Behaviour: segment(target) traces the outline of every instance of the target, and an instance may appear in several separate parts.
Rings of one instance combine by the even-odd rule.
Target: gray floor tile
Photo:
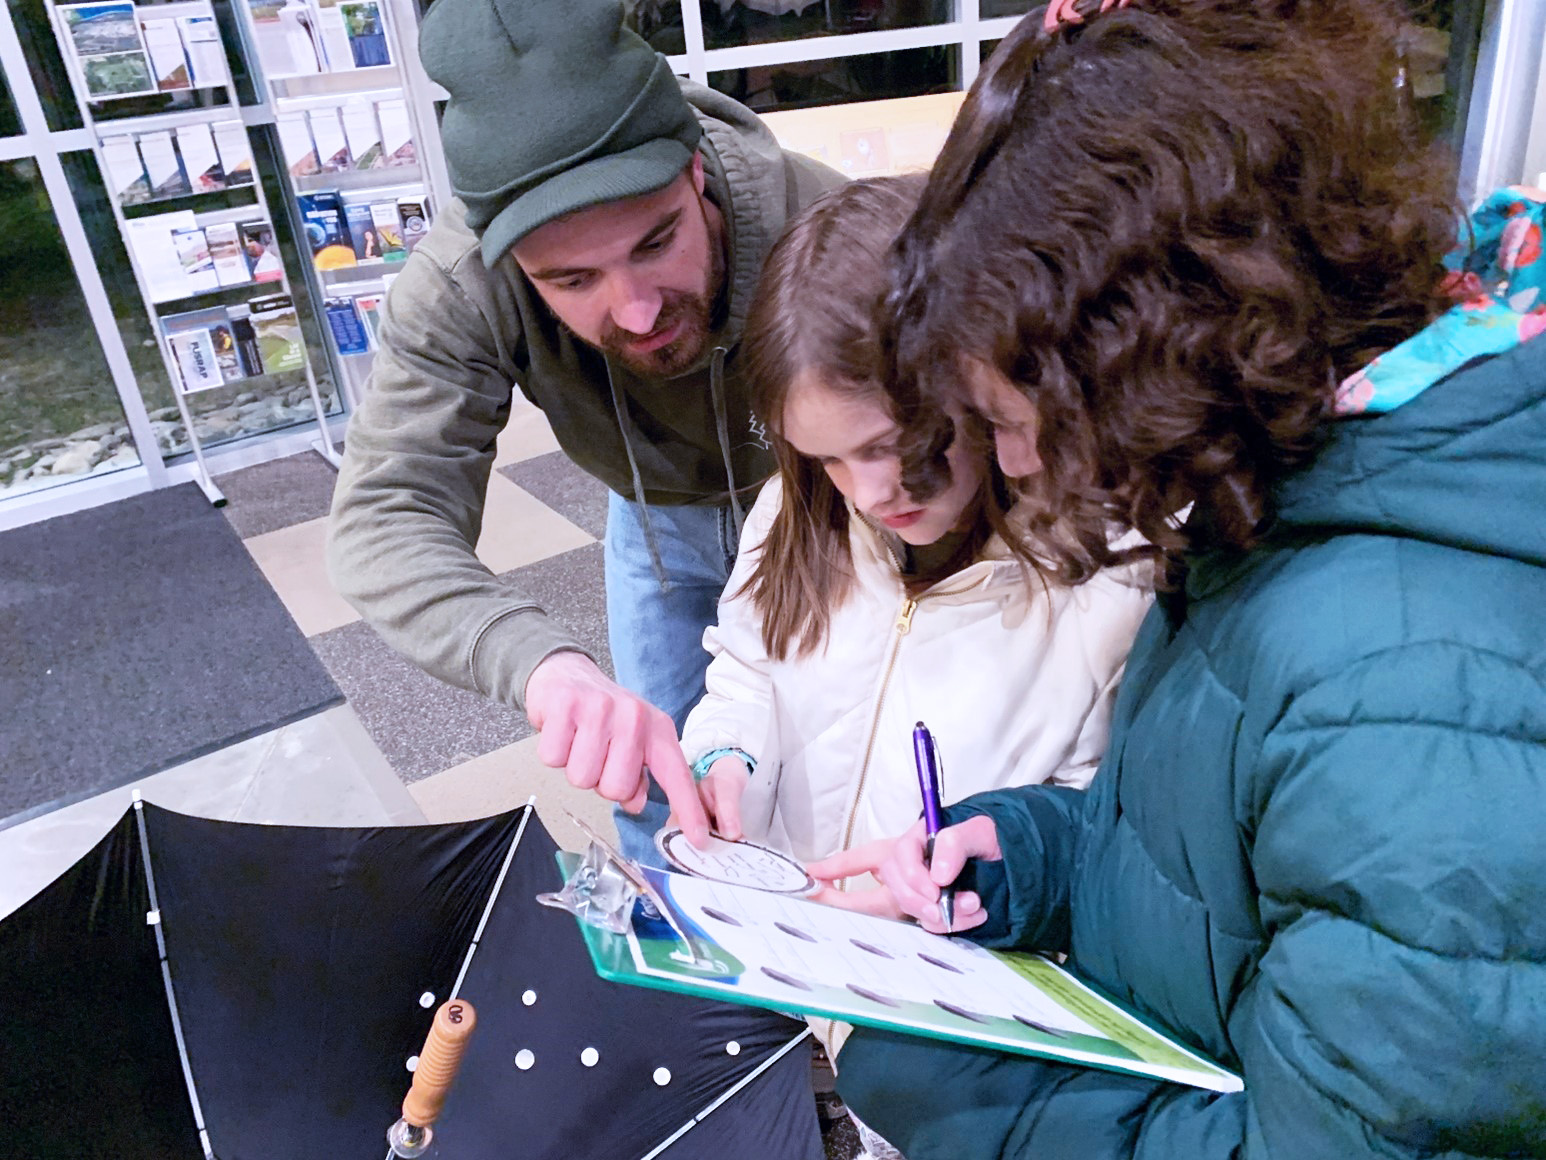
[[[217,476],[217,484],[228,500],[224,512],[241,537],[247,538],[327,515],[337,477],[336,471],[318,455],[310,451]]]
[[[450,685],[422,671],[387,646],[366,623],[358,622],[310,638],[310,643],[358,715],[367,732],[403,781],[410,783],[529,736],[532,729],[521,713],[476,694]]]
[[[599,540],[604,539],[609,490],[598,480],[575,465],[561,452],[554,452],[497,469],[506,477]]]
[[[184,813],[223,820],[292,825],[368,826],[422,824],[424,813],[389,769],[348,706],[341,706],[163,771],[142,780],[0,830],[0,916],[6,915],[44,887],[95,845],[131,805],[135,790],[148,801]]]

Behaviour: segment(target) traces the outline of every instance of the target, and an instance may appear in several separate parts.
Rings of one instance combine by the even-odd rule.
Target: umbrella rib
[[[812,1035],[809,1026],[690,1119],[643,1157],[640,1160],[654,1160],[669,1147],[686,1134],[795,1047]]]
[[[149,919],[154,929],[163,981],[182,1069],[202,1149],[207,1160],[214,1160],[214,1154],[197,1093],[174,991],[153,871],[150,858],[148,832],[143,812],[144,802],[137,788],[133,793],[132,807],[135,812],[150,907]]]
[[[475,931],[449,998],[457,998],[505,880],[527,824],[535,811],[535,794],[528,798],[525,813],[518,826]]]

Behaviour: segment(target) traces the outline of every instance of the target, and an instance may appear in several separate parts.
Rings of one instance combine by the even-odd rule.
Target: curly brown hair
[[[1036,509],[1028,546],[1062,579],[1075,582],[1130,554],[1111,550],[1112,532],[1135,528],[1175,565],[1188,550],[1255,545],[1271,524],[1273,485],[1313,456],[1328,422],[1336,382],[1425,326],[1441,308],[1442,257],[1456,237],[1452,164],[1421,138],[1395,87],[1398,0],[1135,0],[1131,7],[1097,15],[1097,0],[1082,0],[1084,22],[1047,33],[1036,9],[1004,40],[969,93],[915,212],[892,252],[892,289],[880,319],[893,379],[920,450],[909,457],[909,482],[928,488],[942,400],[963,394],[963,355],[997,369],[1035,405],[1042,472],[1024,485]],[[1195,518],[1178,528],[1176,512],[1195,502]]]

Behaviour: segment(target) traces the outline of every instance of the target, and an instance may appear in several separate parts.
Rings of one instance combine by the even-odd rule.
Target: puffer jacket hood
[[[1401,536],[1546,566],[1546,425],[1540,402],[1546,391],[1546,366],[1541,347],[1533,341],[1459,371],[1393,412],[1338,422],[1312,470],[1292,478],[1278,490],[1280,530],[1299,536],[1354,532]]]

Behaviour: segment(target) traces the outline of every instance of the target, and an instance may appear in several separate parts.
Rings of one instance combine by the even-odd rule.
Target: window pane
[[[959,89],[958,44],[709,73],[710,86],[731,96],[758,112],[950,91]]]
[[[980,17],[984,19],[1023,15],[1029,10],[1034,0],[979,0]]]
[[[109,206],[107,194],[93,156],[83,152],[62,157],[84,223],[163,456],[175,456],[191,450],[155,336],[133,276],[127,252]],[[303,370],[238,380],[228,385],[187,395],[201,445],[207,448],[255,434],[314,421],[315,415]],[[295,253],[293,236],[274,177],[273,153],[263,132],[252,134],[254,161],[275,215],[275,233],[291,282],[306,348],[328,411],[338,411],[325,354]],[[274,284],[249,284],[158,307],[163,316],[209,307],[241,304],[279,290]],[[237,191],[198,199],[197,208],[206,209],[253,200]],[[135,208],[135,214],[193,206],[187,199]]]
[[[623,0],[629,25],[658,52],[667,55],[678,55],[686,52],[682,17],[681,0]]]
[[[29,491],[139,463],[111,377],[49,201],[33,160],[0,163],[0,229],[5,235],[5,261],[0,263],[0,495]]]
[[[1001,42],[1001,40],[985,40],[980,43],[979,63],[986,62]]]
[[[6,0],[49,126],[53,130],[76,128],[82,125],[67,72],[50,25],[44,0]]]
[[[18,135],[22,130],[12,97],[4,76],[0,74],[0,137]]]
[[[954,18],[954,0],[699,0],[707,49],[822,36],[947,23]]]

